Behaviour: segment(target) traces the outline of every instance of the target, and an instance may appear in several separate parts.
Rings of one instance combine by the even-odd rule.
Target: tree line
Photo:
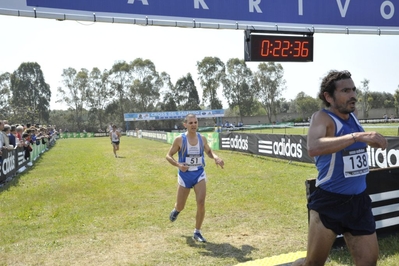
[[[90,70],[83,68],[79,70],[72,68],[63,69],[61,76],[62,86],[57,88],[57,101],[68,106],[68,110],[50,110],[51,92],[50,87],[45,81],[44,76],[39,64],[35,62],[22,63],[12,74],[7,72],[0,75],[0,113],[3,118],[16,123],[49,124],[71,131],[92,131],[105,130],[110,122],[114,123],[123,128],[125,127],[124,114],[128,113],[210,109],[222,109],[222,99],[218,97],[220,90],[228,105],[226,116],[242,117],[265,115],[270,124],[277,120],[277,114],[292,113],[300,114],[301,119],[305,119],[321,107],[319,100],[303,92],[298,93],[295,99],[287,101],[282,95],[285,88],[284,70],[281,64],[273,62],[263,62],[258,64],[256,71],[250,69],[243,59],[231,58],[225,63],[217,57],[206,57],[196,63],[198,79],[202,92],[202,100],[190,72],[181,77],[173,85],[170,75],[165,72],[159,73],[151,60],[138,58],[130,62],[117,61],[108,69],[101,70],[96,67]],[[374,108],[395,108],[395,116],[398,116],[399,96],[399,86],[394,95],[384,92],[372,92],[369,88],[369,80],[364,79],[358,89],[358,108],[366,119],[370,110]],[[165,121],[141,121],[132,126],[144,129],[172,129],[177,121]]]

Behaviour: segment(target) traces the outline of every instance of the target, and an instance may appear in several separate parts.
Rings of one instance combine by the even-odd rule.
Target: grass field
[[[194,227],[195,209],[194,192],[189,197],[186,208],[174,224],[169,221],[168,216],[174,204],[177,184],[176,169],[167,163],[165,155],[169,148],[168,144],[142,139],[122,137],[120,158],[114,158],[109,138],[63,139],[58,141],[55,147],[41,156],[32,168],[18,176],[0,190],[0,265],[201,265],[235,265],[244,262],[287,253],[306,250],[307,228],[307,213],[304,181],[315,177],[316,171],[314,165],[295,163],[223,151],[216,151],[225,161],[225,169],[217,168],[213,162],[207,159],[208,192],[206,205],[207,211],[202,230],[209,243],[199,244],[191,239]],[[399,242],[397,236],[380,239],[380,265],[387,266],[399,265]],[[328,265],[352,265],[346,248],[332,250]]]

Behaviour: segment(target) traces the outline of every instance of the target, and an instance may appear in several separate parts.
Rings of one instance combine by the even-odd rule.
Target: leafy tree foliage
[[[395,91],[394,96],[394,100],[395,114],[396,118],[399,114],[399,84],[398,87]]]
[[[179,100],[175,92],[174,86],[173,85],[171,81],[170,75],[166,73],[161,73],[161,77],[163,81],[164,87],[162,92],[161,93],[163,96],[163,100],[162,104],[159,105],[160,110],[167,111],[179,110],[178,109]]]
[[[241,116],[266,115],[270,123],[277,120],[277,114],[287,113],[281,120],[292,121],[291,112],[300,113],[304,120],[319,108],[318,101],[302,92],[293,100],[287,101],[280,96],[285,88],[284,71],[282,65],[271,62],[259,64],[257,70],[254,74],[246,65],[245,61],[235,58],[230,59],[224,64],[218,57],[206,57],[196,64],[203,96],[201,101],[192,75],[188,73],[173,84],[167,72],[158,73],[153,62],[139,58],[130,62],[118,61],[108,70],[101,70],[95,67],[89,72],[86,68],[78,71],[73,68],[64,69],[61,76],[63,85],[58,89],[59,97],[58,101],[66,104],[69,109],[65,111],[59,110],[50,113],[49,104],[51,97],[50,88],[45,82],[40,67],[37,63],[24,63],[14,72],[0,74],[0,117],[19,123],[37,123],[50,121],[63,129],[67,128],[71,131],[79,131],[83,129],[95,131],[107,129],[108,121],[122,127],[125,125],[124,114],[130,112],[150,112],[209,109],[222,109],[220,90],[222,85],[222,93],[229,105],[226,115]],[[364,112],[366,118],[371,108],[378,108],[395,109],[395,117],[399,112],[399,86],[394,95],[386,92],[371,92],[369,86],[369,81],[365,79],[358,90],[358,110]],[[181,126],[181,121],[166,120],[164,121],[140,121],[130,122],[125,126],[131,129],[135,127],[150,129],[174,128],[175,124]]]
[[[370,95],[373,100],[370,104],[371,104],[371,107],[369,108],[386,108],[386,109],[390,108],[394,108],[394,98],[392,94],[391,93],[383,92],[370,92]]]
[[[160,74],[164,84],[162,93],[160,94],[163,94],[163,102],[159,104],[158,103],[157,109],[164,111],[174,111],[178,110],[178,106],[176,101],[177,97],[175,94],[174,87],[171,81],[170,75],[164,72]],[[166,120],[168,121],[164,121],[164,126],[168,128],[174,128],[174,124],[175,126],[177,122],[176,120]]]
[[[161,77],[157,71],[155,66],[153,62],[149,60],[144,60],[139,58],[136,59],[130,64],[133,81],[130,87],[130,93],[132,101],[137,104],[138,109],[142,112],[153,111],[159,99],[160,95],[160,90],[163,85],[163,81]]]
[[[276,121],[277,119],[276,117],[279,106],[278,100],[281,98],[282,92],[285,88],[284,71],[282,65],[274,62],[269,62],[267,63],[260,63],[258,66],[258,70],[255,74],[254,84],[258,99],[259,99],[266,111],[269,122],[271,124],[273,115]]]
[[[190,73],[176,81],[176,85],[173,85],[170,79],[170,76],[166,73],[161,73],[165,89],[164,93],[163,102],[159,109],[165,111],[188,110],[201,110],[200,101],[197,89]],[[175,128],[176,125],[181,128],[180,121],[174,120],[168,120],[163,122],[166,128]]]
[[[228,60],[226,68],[226,75],[222,81],[223,85],[223,93],[227,100],[230,108],[238,107],[239,112],[240,120],[245,116],[251,115],[253,110],[255,98],[256,91],[254,86],[252,86],[252,72],[247,66],[244,60],[241,60],[237,58],[233,58]]]
[[[65,103],[70,108],[74,111],[74,122],[76,123],[78,131],[83,130],[83,114],[84,108],[87,104],[87,97],[89,94],[89,71],[83,68],[78,72],[73,68],[63,69],[63,73],[62,75],[64,87],[59,87],[58,92],[61,97],[60,101]]]
[[[197,62],[197,68],[199,76],[200,84],[203,89],[203,102],[208,103],[211,109],[220,109],[223,107],[222,103],[218,97],[218,89],[225,75],[225,65],[219,58],[215,57],[205,57],[201,62]]]
[[[49,108],[51,97],[51,93],[50,86],[45,81],[43,73],[39,64],[35,62],[30,62],[26,63],[22,63],[16,71],[14,71],[10,78],[10,91],[12,92],[11,103],[11,107],[14,111],[14,115],[13,120],[23,121],[30,124],[46,122],[49,120]]]
[[[369,111],[372,105],[373,99],[370,93],[369,82],[369,80],[365,79],[360,83],[362,84],[361,89],[357,90],[357,97],[360,104],[361,108],[363,112],[363,117],[368,118],[369,116]]]
[[[318,101],[314,98],[305,94],[304,92],[299,92],[295,99],[295,103],[297,112],[301,114],[303,120],[308,120],[306,119],[312,115],[312,114],[320,109],[320,105]]]
[[[129,63],[122,61],[116,62],[108,73],[107,76],[107,83],[110,88],[107,92],[109,92],[110,98],[109,106],[106,108],[109,115],[114,118],[114,122],[123,125],[124,121],[124,113],[129,112],[142,112],[155,111],[158,105],[160,98],[160,90],[163,86],[163,82],[162,78],[156,70],[154,63],[149,60],[145,60],[138,58]]]
[[[198,92],[193,79],[190,73],[189,73],[184,77],[180,78],[176,83],[174,90],[178,104],[178,109],[176,110],[200,110],[200,101]]]
[[[11,113],[10,101],[11,93],[10,88],[11,84],[10,83],[10,73],[7,72],[0,75],[0,116],[3,118],[10,117]]]
[[[120,123],[123,121],[123,117],[126,109],[127,110],[131,109],[128,99],[129,86],[132,84],[133,80],[131,73],[131,65],[124,61],[119,61],[114,64],[111,69],[108,77],[111,85],[111,88],[114,94],[114,99],[113,104],[113,108],[109,108],[112,110],[118,110],[118,113],[114,115],[111,112],[111,115],[120,119],[117,119],[116,123]]]
[[[88,88],[87,93],[87,99],[88,107],[90,110],[91,121],[98,121],[99,127],[102,130],[106,125],[106,117],[105,109],[107,105],[111,102],[112,98],[112,89],[109,80],[109,73],[106,69],[102,72],[97,68],[93,68],[89,76]]]

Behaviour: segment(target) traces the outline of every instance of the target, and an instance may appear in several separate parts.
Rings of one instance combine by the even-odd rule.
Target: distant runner
[[[121,135],[119,131],[117,129],[116,125],[112,125],[112,131],[111,129],[109,136],[110,134],[111,143],[113,147],[113,152],[116,159],[118,157],[116,152],[119,150],[120,140]]]

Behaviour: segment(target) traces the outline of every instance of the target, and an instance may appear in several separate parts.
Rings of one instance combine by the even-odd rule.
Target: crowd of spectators
[[[0,120],[0,132],[1,130],[0,139],[0,159],[2,162],[2,154],[3,150],[12,150],[18,147],[23,147],[25,152],[25,158],[26,160],[30,158],[30,153],[32,150],[32,145],[36,145],[45,144],[53,135],[57,133],[55,126],[30,125],[30,124],[22,125],[24,124],[15,124],[9,125],[8,120]]]

